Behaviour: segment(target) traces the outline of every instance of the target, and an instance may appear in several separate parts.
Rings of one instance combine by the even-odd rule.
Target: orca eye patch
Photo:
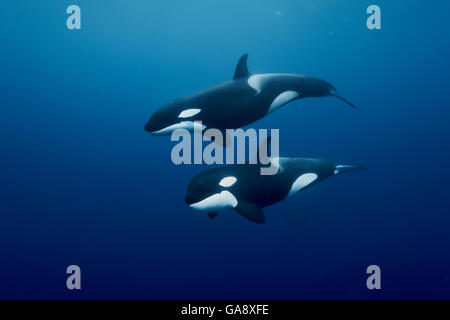
[[[316,173],[305,173],[298,177],[294,182],[291,187],[291,189],[288,195],[289,196],[297,192],[306,187],[313,182],[319,177]]]
[[[233,176],[229,176],[222,179],[219,183],[222,187],[229,187],[236,183],[237,179],[234,177]]]
[[[178,118],[188,118],[193,116],[197,114],[201,111],[201,109],[195,108],[190,108],[192,109],[187,109],[181,112],[178,116]]]

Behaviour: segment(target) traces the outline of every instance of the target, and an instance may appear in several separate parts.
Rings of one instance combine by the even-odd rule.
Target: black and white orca
[[[212,128],[221,130],[241,128],[258,120],[288,103],[300,98],[334,96],[344,101],[356,109],[353,104],[338,94],[336,88],[326,81],[321,79],[302,75],[290,74],[251,74],[247,67],[247,53],[240,58],[237,64],[233,80],[218,85],[173,101],[155,111],[146,125],[144,129],[154,135],[169,135],[176,129],[183,128],[191,131]]]
[[[185,201],[190,207],[207,212],[210,218],[214,218],[221,210],[232,208],[246,218],[257,223],[265,223],[265,218],[262,208],[275,204],[300,191],[308,188],[320,182],[329,177],[366,168],[361,166],[347,165],[337,165],[328,159],[300,158],[286,158],[278,157],[270,159],[271,165],[278,166],[278,172],[274,175],[260,175],[261,164],[249,164],[231,165],[210,169],[202,172],[192,179],[188,187]]]

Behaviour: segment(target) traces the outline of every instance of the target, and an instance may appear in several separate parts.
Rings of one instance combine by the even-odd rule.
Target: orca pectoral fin
[[[235,208],[236,211],[244,217],[251,221],[261,224],[265,223],[265,217],[261,208],[254,204],[253,204],[240,200]]]
[[[214,219],[218,214],[218,212],[210,212],[209,211],[208,216],[210,219]]]

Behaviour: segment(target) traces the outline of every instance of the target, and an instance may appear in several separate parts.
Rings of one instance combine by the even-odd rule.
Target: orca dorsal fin
[[[248,54],[246,53],[240,58],[237,64],[233,78],[233,80],[244,78],[248,78],[251,75],[249,71],[248,72],[247,62]]]
[[[241,200],[239,200],[238,204],[235,208],[236,211],[244,217],[251,221],[261,224],[265,223],[265,217],[261,208],[254,204]]]

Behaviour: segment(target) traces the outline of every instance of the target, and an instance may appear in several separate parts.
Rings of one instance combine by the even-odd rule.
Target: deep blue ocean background
[[[5,0],[0,11],[0,116],[1,167],[0,186],[0,298],[125,299],[342,299],[450,298],[450,125],[450,41],[448,23],[449,1],[234,0],[46,1]],[[176,166],[170,161],[171,137],[153,137],[144,131],[144,126],[153,111],[170,100],[231,79],[239,56],[248,52],[251,73],[282,72],[313,75],[327,80],[360,109],[354,110],[335,98],[306,99],[293,102],[255,124],[255,128],[280,128],[280,153],[285,156],[330,158],[341,164],[364,164],[369,170],[335,177],[265,210],[267,221],[266,225],[253,224],[230,210],[212,220],[184,205],[184,198],[189,179],[209,166]],[[77,263],[82,268],[82,290],[66,290],[66,266]],[[82,8],[82,29],[70,31],[66,28],[66,6],[75,3]],[[382,267],[381,290],[369,291],[366,287],[366,268],[373,263]],[[381,6],[382,30],[368,30],[366,8],[373,3]]]

